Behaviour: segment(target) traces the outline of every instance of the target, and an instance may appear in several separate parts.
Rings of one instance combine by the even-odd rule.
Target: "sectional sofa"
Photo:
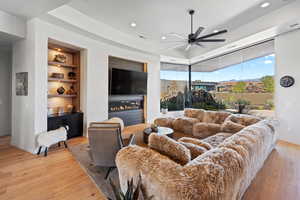
[[[226,112],[212,111],[208,111],[201,109],[184,109],[184,116],[176,118],[166,117],[168,118],[158,118],[153,122],[157,125],[160,126],[173,128],[175,131],[183,133],[198,138],[205,138],[220,132],[235,133],[246,127],[259,121],[261,119],[254,116],[239,114],[234,115],[230,113]]]
[[[276,137],[276,124],[274,120],[259,120],[246,116],[228,115],[221,125],[221,131],[224,127],[224,123],[229,122],[229,124],[240,125],[240,130],[234,133],[226,132],[217,133],[203,139],[198,139],[190,137],[185,137],[176,141],[166,136],[162,136],[152,133],[149,138],[149,147],[131,146],[125,148],[118,152],[116,160],[122,190],[127,190],[127,180],[133,178],[136,183],[140,175],[144,192],[146,197],[153,196],[152,200],[240,200],[253,179],[262,166],[275,145]],[[172,119],[172,128],[177,119]],[[183,127],[180,127],[181,130],[187,130]],[[199,122],[196,123],[207,123],[208,122]]]

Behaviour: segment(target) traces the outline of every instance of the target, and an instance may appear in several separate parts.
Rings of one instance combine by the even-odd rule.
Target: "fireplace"
[[[144,97],[142,96],[110,96],[109,101],[109,118],[116,117],[117,117],[121,118],[124,122],[125,126],[133,125],[141,123],[144,123],[144,107],[143,109],[144,103]]]
[[[113,101],[109,102],[109,111],[112,112],[128,111],[131,110],[138,110],[142,109],[142,101],[140,100],[120,100],[118,101]]]

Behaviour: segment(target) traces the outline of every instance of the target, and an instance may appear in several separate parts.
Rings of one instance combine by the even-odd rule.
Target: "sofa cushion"
[[[184,111],[184,116],[190,118],[196,118],[200,120],[201,121],[202,121],[206,111],[202,109],[198,109],[186,108]]]
[[[165,135],[159,135],[155,133],[152,133],[149,137],[149,142],[148,146],[152,149],[153,149],[164,155],[169,157],[169,158],[182,165],[184,165],[190,161],[191,159],[191,154],[189,149],[188,148]]]
[[[171,127],[173,127],[172,124],[175,119],[170,117],[166,117],[168,118],[159,118],[155,119],[154,124],[158,126],[165,127],[173,128]]]
[[[203,118],[202,122],[210,123],[221,124],[224,122],[227,117],[231,115],[231,114],[227,112],[213,111],[206,111]]]
[[[195,193],[200,193],[201,195],[194,197],[190,199],[221,199],[228,200],[239,199],[239,191],[240,183],[244,178],[246,164],[243,157],[239,155],[236,151],[226,148],[216,148],[203,154],[199,156],[184,167],[184,171],[198,181],[197,182],[196,185],[201,185],[200,188],[205,186],[205,190],[194,192]],[[205,162],[206,166],[209,163],[213,163],[213,167],[214,166],[221,168],[216,171],[209,170],[205,170],[204,174],[195,174],[200,173],[201,167]],[[211,177],[208,181],[205,177]],[[217,173],[217,171],[221,172],[221,174]]]
[[[233,114],[235,115],[230,115],[225,121],[222,126],[222,131],[227,132],[236,133],[238,132],[247,126],[249,126],[256,123],[260,121],[260,118],[259,118],[255,116],[248,115],[242,114]]]
[[[199,123],[194,124],[193,129],[193,136],[197,137],[195,138],[203,139],[215,134],[221,132],[221,126],[220,124],[208,123],[201,122]]]
[[[247,126],[245,126],[241,124],[235,123],[234,122],[227,120],[229,121],[226,121],[222,124],[221,129],[222,131],[230,133],[236,133],[240,131],[241,130],[246,127]]]
[[[173,129],[177,131],[178,131],[188,134],[192,135],[193,129],[194,124],[199,122],[199,120],[195,118],[192,118],[185,117],[181,118],[178,118],[173,121],[172,126],[173,124]]]
[[[185,147],[189,149],[191,154],[191,158],[192,160],[194,159],[200,155],[207,151],[207,149],[201,146],[196,145],[191,143],[181,142],[179,143],[185,146]]]
[[[183,137],[179,139],[178,142],[191,143],[202,147],[206,149],[207,150],[209,150],[213,148],[209,143],[205,142],[202,140],[201,140],[194,138],[187,137]]]
[[[203,140],[203,141],[208,143],[213,147],[215,148],[216,147],[220,144],[226,139],[231,136],[233,135],[230,133],[218,133],[218,134],[211,136]]]

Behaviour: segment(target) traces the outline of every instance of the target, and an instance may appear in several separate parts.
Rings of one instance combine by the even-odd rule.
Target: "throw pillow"
[[[181,142],[179,143],[183,145],[186,147],[190,150],[191,156],[192,161],[194,159],[200,155],[207,151],[207,149],[201,146],[196,145],[191,143]]]
[[[200,146],[206,149],[207,150],[209,150],[213,148],[210,144],[201,140],[193,138],[185,137],[183,137],[178,140],[179,142],[190,143]]]
[[[166,156],[178,163],[182,165],[184,165],[191,161],[191,155],[190,150],[183,145],[170,138],[167,136],[163,135],[159,135],[155,133],[151,133],[149,137],[149,142],[148,146],[152,149],[153,149]]]

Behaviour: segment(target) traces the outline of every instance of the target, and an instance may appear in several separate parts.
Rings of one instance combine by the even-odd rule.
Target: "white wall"
[[[35,51],[36,51],[34,46],[35,42],[35,24],[32,22],[28,22],[27,25],[28,30],[27,34],[27,38],[18,41],[14,43],[13,47],[12,74],[12,137],[11,144],[25,150],[32,151],[35,144],[34,129],[34,109],[35,101],[34,97],[35,89],[34,91],[35,79],[34,73],[35,71],[35,66],[34,62],[35,58]],[[16,96],[15,85],[15,80],[17,72],[28,72],[28,96]]]
[[[14,102],[13,119],[17,122],[13,124],[13,144],[27,151],[34,152],[36,148],[35,138],[37,134],[47,129],[47,44],[49,38],[76,46],[84,49],[85,58],[84,63],[86,64],[83,70],[82,91],[82,108],[85,115],[85,123],[104,120],[108,118],[108,57],[109,55],[148,63],[148,94],[147,98],[148,104],[148,120],[152,121],[159,113],[160,81],[160,60],[159,56],[148,55],[140,52],[124,49],[100,42],[45,22],[39,19],[34,19],[28,22],[27,29],[27,38],[15,44],[14,47],[13,65],[14,71],[29,71],[29,97],[19,97],[13,96]],[[28,124],[26,127],[22,124]]]
[[[11,51],[4,51],[0,50],[0,136],[10,135],[11,133],[11,78],[12,62],[11,64],[12,56]]]
[[[276,75],[275,80],[276,82],[275,99],[276,114],[280,122],[280,130],[279,128],[280,139],[293,143],[300,144],[300,130],[299,126],[300,114],[300,29],[277,37],[275,40],[276,66]],[[289,75],[295,78],[295,85],[289,88],[284,88],[280,86],[280,78],[285,75]]]
[[[24,21],[17,17],[0,10],[0,31],[7,34],[20,38],[24,38],[26,35],[26,25]]]

